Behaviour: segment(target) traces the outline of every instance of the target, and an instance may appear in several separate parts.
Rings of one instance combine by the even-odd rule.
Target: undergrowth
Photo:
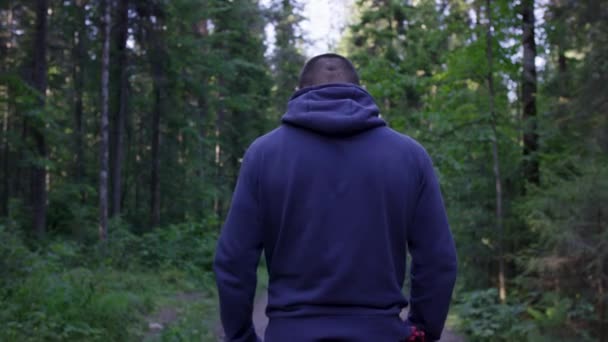
[[[197,292],[203,300],[187,303],[186,309],[208,315],[206,326],[198,316],[200,336],[208,335],[211,321],[215,320],[215,305],[211,267],[216,238],[217,227],[213,223],[175,225],[158,229],[142,235],[136,235],[119,225],[112,230],[106,243],[88,244],[51,237],[42,242],[31,241],[20,235],[18,230],[0,224],[0,319],[0,341],[137,341],[144,337],[148,329],[146,316],[178,293]]]

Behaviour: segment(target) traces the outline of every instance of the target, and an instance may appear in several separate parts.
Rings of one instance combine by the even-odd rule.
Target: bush
[[[608,158],[599,159],[581,163],[570,172],[557,174],[546,171],[544,188],[533,189],[522,204],[520,210],[532,233],[538,236],[537,241],[520,256],[519,262],[524,268],[527,279],[526,286],[529,290],[544,293],[557,293],[562,300],[562,304],[554,304],[558,314],[563,306],[576,308],[578,315],[561,313],[567,323],[568,332],[584,338],[589,334],[594,334],[596,339],[608,328],[608,324],[603,317],[608,300],[604,292],[608,284],[608,220]],[[559,301],[551,300],[553,304]]]
[[[524,295],[513,292],[508,302],[504,304],[498,303],[498,291],[494,288],[479,290],[465,293],[459,296],[459,302],[454,306],[459,318],[458,328],[468,336],[470,341],[544,341],[548,342],[557,341],[592,341],[588,334],[573,334],[568,324],[577,317],[592,314],[594,308],[584,301],[574,302],[555,293],[528,293]]]
[[[145,314],[153,309],[158,299],[163,295],[199,287],[201,283],[209,283],[213,252],[217,234],[213,233],[214,229],[202,224],[183,224],[155,230],[141,236],[134,235],[117,221],[106,243],[88,246],[71,241],[51,240],[44,243],[37,243],[35,252],[26,246],[22,237],[0,225],[0,322],[0,341],[129,341],[140,338]],[[194,285],[189,279],[196,279],[198,285]]]
[[[139,250],[139,259],[141,264],[150,268],[169,267],[190,271],[194,274],[212,270],[212,262],[217,236],[215,232],[207,231],[203,230],[200,225],[185,223],[187,224],[174,225],[145,234],[142,238]]]
[[[522,324],[525,312],[525,307],[520,304],[500,304],[498,301],[498,293],[496,289],[491,289],[481,290],[465,293],[459,296],[459,300],[455,307],[460,319],[460,329],[470,337],[470,341],[505,341],[524,340],[526,333],[535,326],[528,324]]]

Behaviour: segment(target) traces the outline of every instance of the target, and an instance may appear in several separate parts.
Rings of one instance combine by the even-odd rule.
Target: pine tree
[[[285,111],[285,104],[296,88],[300,69],[304,63],[305,59],[300,50],[302,43],[302,38],[299,32],[300,29],[299,24],[302,20],[298,3],[293,0],[278,0],[273,4],[272,13],[272,21],[274,24],[276,41],[272,58],[273,75],[275,82],[275,86],[274,97],[276,101],[277,110],[280,115]]]
[[[534,0],[523,0],[521,4],[522,18],[523,71],[522,72],[522,98],[523,114],[522,118],[524,127],[523,141],[524,167],[524,177],[530,183],[538,185],[540,181],[538,155],[538,142],[539,138],[537,130],[537,111],[536,106],[537,86],[536,65],[535,67],[536,54],[535,31]]]
[[[100,134],[101,138],[100,145],[100,160],[99,183],[99,209],[100,213],[99,224],[99,239],[104,242],[107,238],[108,230],[108,185],[109,163],[109,86],[110,52],[111,28],[111,0],[105,0],[103,16],[103,42],[101,64],[101,117]]]
[[[34,231],[39,238],[46,232],[47,206],[47,190],[46,186],[47,176],[46,164],[47,156],[47,147],[43,124],[42,122],[36,122],[29,125],[30,132],[33,137],[35,145],[35,153],[38,159],[32,168],[31,175],[31,200],[33,211],[33,223]],[[47,50],[48,20],[47,16],[48,8],[48,0],[36,0],[36,19],[35,34],[33,50],[33,71],[31,83],[33,87],[38,93],[38,119],[44,115],[47,86]]]

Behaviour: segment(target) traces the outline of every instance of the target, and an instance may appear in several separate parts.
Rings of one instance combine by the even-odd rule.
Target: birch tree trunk
[[[493,169],[495,181],[495,191],[496,195],[495,204],[495,209],[496,227],[498,235],[497,250],[498,248],[498,282],[499,296],[502,303],[506,302],[506,284],[505,275],[504,254],[503,237],[504,233],[503,220],[502,185],[499,154],[498,147],[497,118],[495,107],[495,92],[493,74],[493,56],[492,13],[491,0],[486,0],[486,17],[487,21],[486,40],[486,54],[488,69],[487,77],[489,96],[489,107],[491,126],[493,134],[492,144],[493,164]]]

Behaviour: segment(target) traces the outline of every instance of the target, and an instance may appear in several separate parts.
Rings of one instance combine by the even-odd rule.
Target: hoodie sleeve
[[[251,146],[243,158],[240,172],[227,219],[222,229],[215,254],[214,268],[219,295],[221,319],[225,334],[225,341],[234,342],[255,342],[259,340],[255,332],[252,320],[253,303],[254,299],[257,279],[257,268],[262,248],[262,240],[259,204],[257,196],[257,174],[255,166],[256,162]]]
[[[417,202],[412,222],[408,230],[408,246],[412,259],[410,301],[409,322],[423,330],[430,341],[439,340],[447,315],[457,272],[457,261],[454,241],[448,224],[447,217],[437,178],[434,171],[431,160],[424,149],[421,161],[421,167],[422,173]]]

